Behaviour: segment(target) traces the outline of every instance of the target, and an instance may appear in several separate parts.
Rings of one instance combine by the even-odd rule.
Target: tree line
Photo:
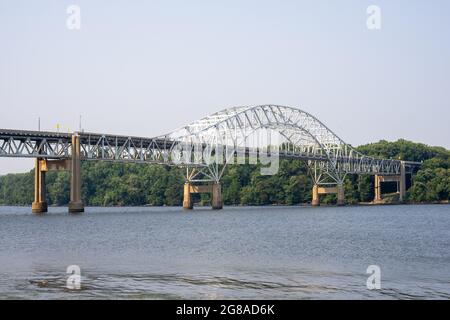
[[[84,161],[82,165],[82,198],[87,206],[139,206],[143,205],[162,206],[180,206],[182,202],[184,178],[183,169],[171,166],[140,164],[125,164],[96,161]],[[278,174],[271,176],[261,176],[259,165],[236,165],[227,167],[222,180],[222,197],[225,205],[292,205],[311,202],[312,182],[305,163],[299,160],[287,160],[281,159]],[[366,144],[356,149],[369,156],[415,161],[423,161],[421,168],[414,174],[412,187],[408,190],[406,200],[412,202],[427,202],[448,201],[450,196],[450,151],[440,147],[433,147],[404,140],[390,142],[382,140],[376,143]],[[34,188],[34,169],[27,173],[0,175],[0,205],[30,205],[33,200]],[[345,195],[347,203],[370,202],[374,196],[373,176],[365,175],[347,175],[345,183]],[[70,177],[68,172],[49,172],[46,177],[47,201],[49,205],[66,205],[69,201]],[[194,195],[194,202],[204,205],[208,204],[210,199],[208,194]],[[326,195],[321,200],[322,204],[335,202],[335,195]],[[383,192],[395,192],[397,186],[386,183],[383,187]]]

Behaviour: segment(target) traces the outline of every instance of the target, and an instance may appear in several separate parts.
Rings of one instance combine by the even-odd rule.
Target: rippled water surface
[[[402,299],[421,298],[450,299],[450,205],[406,206],[330,207],[234,207],[216,211],[201,207],[187,213],[180,208],[88,208],[83,215],[69,215],[66,208],[51,208],[48,214],[40,216],[32,215],[30,208],[14,207],[0,207],[0,298],[53,299],[103,298],[143,299],[191,298],[198,299],[312,299],[316,298],[335,299]],[[66,268],[70,265],[77,265],[81,267],[82,287],[78,292],[66,289]],[[381,269],[381,290],[367,290],[366,285],[368,265],[378,265]]]

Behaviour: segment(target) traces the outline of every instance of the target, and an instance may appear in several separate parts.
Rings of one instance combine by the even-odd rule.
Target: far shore
[[[390,202],[382,203],[364,202],[348,204],[345,204],[344,207],[373,206],[406,205],[445,205],[450,204],[449,199],[444,201],[428,202]],[[132,207],[141,208],[147,207],[152,208],[182,208],[182,206],[170,206],[164,205],[160,206],[146,205],[116,205],[112,206],[85,206],[85,208],[134,208]],[[302,204],[296,204],[292,205],[280,204],[256,205],[224,205],[224,207],[232,207],[236,208],[241,207],[312,207],[311,203],[306,203]],[[31,204],[29,205],[16,205],[0,204],[0,207],[20,207],[24,208],[29,207],[31,208]],[[320,204],[319,208],[320,207],[337,207],[337,204]],[[61,207],[66,207],[69,205],[49,205],[48,207],[56,208]],[[210,205],[201,205],[197,204],[193,207],[206,208],[210,207]]]

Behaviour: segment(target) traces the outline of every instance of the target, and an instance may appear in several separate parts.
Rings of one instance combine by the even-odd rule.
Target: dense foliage
[[[116,164],[104,162],[84,162],[82,166],[83,199],[87,205],[96,206],[127,205],[182,205],[183,173],[181,168],[152,165],[130,164]],[[272,176],[261,176],[258,166],[243,165],[229,166],[222,180],[223,199],[225,205],[256,205],[279,204],[292,205],[311,201],[311,182],[305,163],[298,161],[281,160],[279,174]],[[403,140],[393,142],[381,141],[356,148],[366,155],[414,161],[424,161],[423,166],[414,176],[414,182],[408,193],[408,200],[415,202],[448,201],[450,196],[450,151],[439,147],[432,147]],[[28,173],[20,174],[11,174],[0,177],[0,204],[21,205],[28,205],[33,201],[33,170]],[[349,175],[346,180],[346,202],[351,203],[371,201],[374,197],[373,184],[373,177]],[[69,198],[69,174],[65,172],[49,172],[47,176],[47,200],[49,204],[58,205],[68,204]],[[209,203],[209,195],[203,194],[195,196],[194,201],[204,204]],[[321,201],[326,203],[335,201],[335,195],[326,195]],[[384,192],[395,191],[395,186],[386,186]]]

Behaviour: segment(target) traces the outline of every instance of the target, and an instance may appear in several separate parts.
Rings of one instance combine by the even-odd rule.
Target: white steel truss
[[[236,155],[242,152],[246,157],[257,156],[263,149],[269,154],[280,158],[297,159],[308,161],[310,167],[319,168],[321,173],[338,182],[343,180],[346,174],[371,174],[400,175],[400,161],[392,159],[381,159],[365,156],[346,143],[314,116],[302,110],[290,107],[275,105],[259,105],[253,106],[228,108],[201,119],[168,134],[153,138],[132,137],[79,132],[82,158],[84,160],[97,160],[127,162],[152,163],[183,166],[196,169],[193,179],[202,176],[206,179],[218,181],[221,177],[225,166],[236,162]],[[36,157],[54,159],[69,158],[71,154],[71,134],[63,134],[52,132],[47,132],[0,129],[0,157]],[[267,132],[276,132],[279,138],[272,141]],[[223,161],[211,162],[207,155],[219,158],[223,157]]]

